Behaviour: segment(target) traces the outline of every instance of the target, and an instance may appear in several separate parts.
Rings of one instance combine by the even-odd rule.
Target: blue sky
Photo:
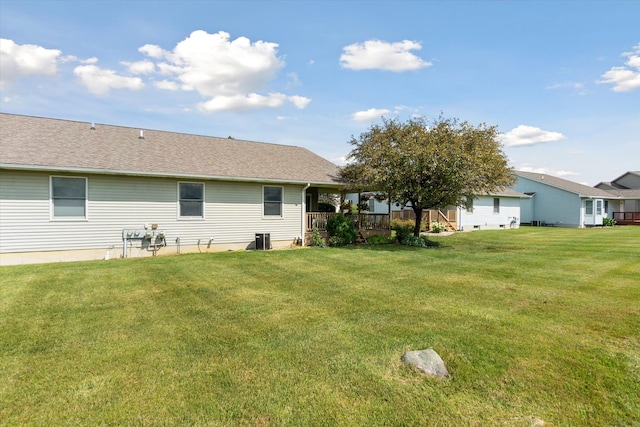
[[[208,1],[48,1],[0,0],[0,110],[4,112],[260,141],[301,146],[339,164],[350,150],[349,140],[363,132],[382,116],[405,120],[414,115],[435,118],[439,115],[498,126],[512,167],[551,174],[591,185],[614,179],[629,170],[640,169],[640,1]]]

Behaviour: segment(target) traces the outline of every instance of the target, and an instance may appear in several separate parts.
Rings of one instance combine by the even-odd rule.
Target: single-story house
[[[513,171],[518,181],[511,187],[517,191],[532,196],[527,200],[523,200],[521,212],[521,220],[522,224],[543,225],[549,225],[580,228],[603,225],[603,218],[611,218],[613,210],[619,206],[620,198],[611,192],[581,184],[546,174],[533,172]]]
[[[521,205],[527,203],[530,198],[530,196],[517,191],[511,188],[505,188],[501,190],[487,195],[480,195],[473,199],[469,210],[459,206],[457,216],[458,229],[464,231],[490,229],[498,229],[519,228],[521,221]]]
[[[518,192],[510,188],[506,188],[490,194],[476,196],[472,201],[469,209],[454,206],[448,207],[441,211],[435,210],[427,210],[423,213],[425,221],[436,221],[444,224],[449,230],[466,231],[496,229],[518,228],[520,224],[520,212],[521,200],[531,199],[528,195]],[[410,206],[401,206],[397,203],[389,205],[388,200],[377,200],[372,196],[376,193],[371,193],[365,202],[368,206],[368,212],[376,214],[384,214],[391,212],[393,218],[414,218],[414,213]],[[359,195],[355,193],[346,194],[346,199],[357,205]]]
[[[610,182],[601,182],[594,187],[607,191],[618,198],[618,205],[612,205],[612,216],[619,224],[633,224],[640,225],[640,171],[629,171]]]
[[[0,265],[40,262],[118,258],[219,250],[279,247],[304,243],[307,226],[307,213],[317,206],[319,193],[340,193],[338,166],[304,148],[291,146],[65,120],[0,113]]]

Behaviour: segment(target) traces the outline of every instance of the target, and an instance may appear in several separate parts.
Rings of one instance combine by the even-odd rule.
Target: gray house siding
[[[517,191],[524,193],[536,193],[532,199],[532,216],[529,222],[534,221],[540,221],[547,224],[569,227],[582,227],[582,222],[581,218],[582,202],[580,198],[577,194],[534,181],[517,175],[517,180],[512,188]]]
[[[205,248],[213,238],[213,245],[236,245],[235,247],[251,247],[256,232],[270,233],[272,242],[292,242],[301,235],[301,221],[303,209],[301,185],[283,185],[282,216],[275,218],[263,217],[262,199],[263,183],[167,178],[152,178],[131,176],[53,173],[11,170],[2,170],[0,174],[0,254],[35,252],[82,250],[111,251],[112,258],[122,254],[122,229],[141,228],[146,224],[158,224],[158,228],[166,233],[167,247],[160,252],[176,253],[178,237],[184,251],[191,247]],[[88,181],[87,219],[57,220],[51,218],[50,179],[51,175],[85,177]],[[205,188],[204,219],[181,219],[178,212],[178,182],[202,182]]]

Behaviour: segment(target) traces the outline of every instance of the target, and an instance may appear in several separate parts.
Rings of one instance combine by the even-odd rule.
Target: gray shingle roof
[[[140,129],[100,124],[95,124],[94,130],[91,123],[0,113],[0,167],[26,169],[61,170],[106,173],[153,175],[162,176],[305,183],[335,186],[338,182],[338,166],[304,148],[291,146],[144,129],[143,134],[144,138],[140,138]]]
[[[600,197],[607,198],[615,198],[616,196],[610,192],[597,188],[592,187],[557,177],[551,175],[531,172],[514,171],[515,175],[542,183],[584,196]]]

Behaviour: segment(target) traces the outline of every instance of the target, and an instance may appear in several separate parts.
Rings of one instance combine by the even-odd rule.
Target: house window
[[[500,213],[500,199],[498,198],[494,198],[493,201],[493,213]]]
[[[472,214],[474,209],[473,200],[473,198],[469,197],[467,197],[466,200],[466,210],[467,214]]]
[[[585,214],[588,215],[593,215],[593,201],[591,200],[587,200],[585,203]]]
[[[604,202],[604,214],[607,215],[609,211],[609,203],[606,199]]]
[[[596,203],[596,215],[602,215],[602,200],[597,200]]]
[[[87,178],[63,177],[52,177],[50,182],[51,192],[52,218],[59,219],[87,219]]]
[[[179,218],[204,218],[204,184],[201,183],[178,182],[179,214]]]
[[[263,215],[275,217],[275,216],[282,217],[283,187],[265,186],[263,188]]]

